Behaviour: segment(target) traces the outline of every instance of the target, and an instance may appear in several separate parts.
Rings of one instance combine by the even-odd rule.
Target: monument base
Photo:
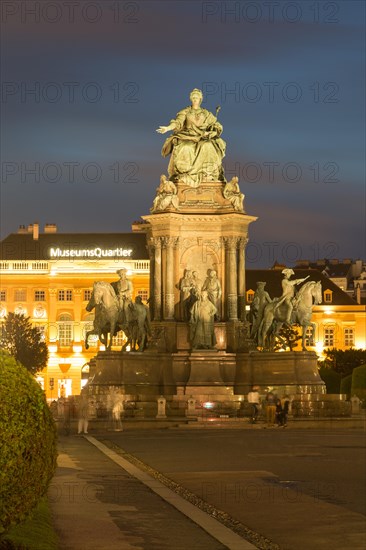
[[[324,405],[325,401],[335,403],[325,395],[325,385],[318,374],[317,365],[317,355],[313,352],[298,352],[268,353],[252,352],[231,353],[214,349],[210,350],[181,351],[176,353],[147,351],[143,352],[99,352],[91,363],[90,391],[106,406],[108,394],[116,387],[123,396],[126,413],[135,416],[157,417],[159,399],[166,398],[166,415],[172,417],[195,417],[213,415],[237,416],[245,410],[246,396],[253,385],[259,386],[261,395],[269,388],[280,396],[287,394],[294,399],[294,411],[299,417],[314,413],[308,411],[321,410],[326,417],[326,411],[335,410],[333,406]],[[313,403],[324,403],[319,406]]]

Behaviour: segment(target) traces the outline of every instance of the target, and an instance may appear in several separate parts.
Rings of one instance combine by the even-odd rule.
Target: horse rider
[[[309,275],[304,278],[300,279],[296,279],[290,280],[290,277],[296,273],[290,268],[286,268],[281,271],[284,277],[281,283],[282,285],[283,293],[276,305],[275,310],[276,311],[282,303],[286,303],[286,320],[285,322],[289,325],[291,325],[291,319],[293,308],[293,299],[295,295],[295,286],[303,282],[311,276]]]
[[[119,276],[119,280],[111,283],[111,287],[112,286],[117,296],[120,310],[121,314],[122,312],[125,320],[126,318],[126,310],[129,305],[132,304],[132,300],[133,286],[131,281],[127,277],[127,268],[121,268],[116,272]]]

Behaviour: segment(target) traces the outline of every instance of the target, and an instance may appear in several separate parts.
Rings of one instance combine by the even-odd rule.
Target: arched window
[[[73,330],[72,319],[70,314],[64,313],[59,316],[58,325],[58,337],[60,346],[68,346],[72,343],[73,339]]]

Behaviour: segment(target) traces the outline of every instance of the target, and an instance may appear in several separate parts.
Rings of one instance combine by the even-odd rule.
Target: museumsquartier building
[[[49,350],[48,367],[37,376],[49,399],[78,394],[88,375],[89,360],[105,347],[94,337],[89,337],[89,349],[84,348],[85,333],[92,328],[94,313],[86,312],[86,306],[91,297],[94,281],[118,281],[117,269],[127,268],[127,275],[133,286],[133,298],[140,295],[145,304],[150,296],[149,258],[145,230],[146,224],[135,222],[130,233],[60,233],[55,224],[48,224],[42,230],[36,223],[27,227],[21,225],[17,233],[8,235],[1,243],[0,324],[9,312],[24,314],[41,332]],[[341,349],[365,347],[365,306],[359,304],[319,271],[311,270],[311,279],[322,281],[323,303],[314,306],[312,319],[316,326],[316,346],[308,348],[320,354],[326,347],[336,347]],[[281,295],[281,269],[279,265],[279,269],[263,270],[246,270],[246,310],[253,298],[257,281],[266,281],[266,289],[272,298]],[[124,333],[120,331],[113,341],[112,349],[119,350],[126,341]],[[310,273],[308,269],[295,269],[296,276],[304,277]],[[179,289],[175,288],[175,298],[179,301]]]

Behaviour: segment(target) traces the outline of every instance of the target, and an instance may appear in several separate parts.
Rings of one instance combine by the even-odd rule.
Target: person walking
[[[276,399],[276,403],[275,416],[277,428],[283,426],[284,422],[283,411],[282,404],[280,399]]]
[[[266,405],[266,416],[267,426],[274,426],[275,422],[276,406],[276,398],[274,394],[270,391],[268,391],[265,399]]]
[[[288,395],[286,393],[282,398],[281,402],[282,408],[283,421],[282,425],[283,427],[287,427],[287,419],[289,411],[290,403],[290,399]]]
[[[78,434],[82,433],[86,434],[88,433],[89,411],[89,404],[88,395],[85,390],[81,390],[80,399],[78,405]]]
[[[251,406],[250,418],[250,422],[253,424],[257,422],[259,410],[260,398],[259,392],[257,387],[253,386],[251,390],[249,391],[248,396],[248,402]]]

